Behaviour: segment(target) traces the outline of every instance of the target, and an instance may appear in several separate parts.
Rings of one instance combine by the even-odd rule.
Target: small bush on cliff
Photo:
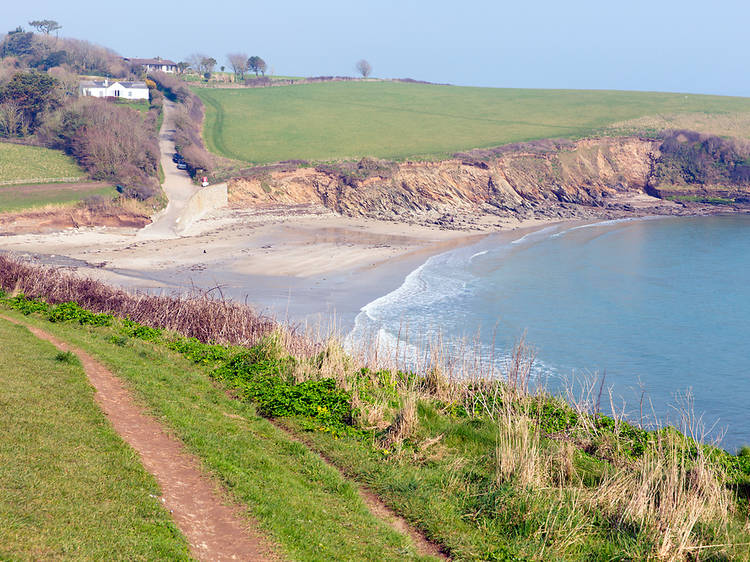
[[[750,185],[750,147],[740,141],[701,134],[691,131],[674,131],[666,134],[659,148],[660,155],[654,164],[651,182],[655,187],[661,185],[688,185],[692,184],[711,185],[731,184]]]

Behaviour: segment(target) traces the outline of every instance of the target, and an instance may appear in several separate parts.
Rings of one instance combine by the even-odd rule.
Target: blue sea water
[[[639,421],[641,388],[652,403],[645,408],[666,422],[676,420],[677,393],[693,392],[695,412],[702,414],[705,427],[730,451],[750,442],[750,216],[716,216],[661,218],[603,222],[572,227],[552,226],[511,241],[506,235],[488,237],[478,244],[435,256],[408,276],[401,287],[365,306],[357,317],[351,340],[379,333],[381,341],[395,341],[407,331],[427,337],[440,333],[448,343],[477,338],[486,359],[505,356],[523,334],[536,352],[536,374],[545,378],[554,390],[570,377],[606,375],[606,386],[612,386],[614,395],[626,401],[626,411],[633,421]]]

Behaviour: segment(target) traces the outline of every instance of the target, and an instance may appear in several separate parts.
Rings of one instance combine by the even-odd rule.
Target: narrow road
[[[136,404],[123,383],[102,365],[85,352],[62,341],[42,330],[2,316],[3,319],[25,327],[37,337],[50,342],[62,351],[70,351],[79,358],[89,380],[96,391],[95,400],[107,416],[115,430],[139,455],[144,466],[156,479],[162,491],[162,499],[165,506],[171,512],[175,522],[190,544],[192,555],[203,561],[254,561],[278,559],[273,549],[257,530],[248,528],[252,523],[240,515],[240,507],[226,504],[217,491],[220,485],[202,471],[198,459],[186,452],[182,443],[170,435],[158,421],[144,413]]]
[[[175,103],[165,98],[163,107],[164,119],[159,134],[159,145],[161,156],[161,164],[166,178],[162,186],[168,200],[168,205],[162,212],[158,214],[154,221],[138,232],[137,236],[144,238],[174,238],[179,237],[178,230],[180,216],[187,202],[200,188],[194,184],[186,171],[177,169],[176,164],[172,162],[172,156],[176,150],[173,138],[175,131],[174,119]]]

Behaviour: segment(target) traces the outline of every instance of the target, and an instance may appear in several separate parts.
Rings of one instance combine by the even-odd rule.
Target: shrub
[[[94,98],[84,97],[65,107],[40,132],[40,136],[50,147],[62,149],[76,158],[94,179],[111,181],[133,188],[135,194],[140,197],[147,193],[155,193],[158,185],[156,178],[160,156],[154,131],[145,126],[140,115],[131,109]]]
[[[48,313],[48,319],[52,322],[57,322],[76,321],[82,325],[86,324],[100,326],[110,326],[113,320],[113,316],[106,314],[95,314],[83,308],[74,302],[65,302],[53,307]]]

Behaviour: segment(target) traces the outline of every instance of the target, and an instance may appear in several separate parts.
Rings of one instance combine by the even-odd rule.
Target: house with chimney
[[[136,58],[124,58],[123,60],[127,63],[135,67],[140,67],[144,72],[160,71],[168,73],[176,73],[178,69],[177,63],[167,59],[162,59],[160,56],[155,58],[146,59]]]
[[[105,79],[103,80],[87,80],[79,82],[79,92],[81,96],[88,96],[104,98],[110,97],[131,100],[149,100],[149,91],[147,85],[142,81],[112,81]]]

